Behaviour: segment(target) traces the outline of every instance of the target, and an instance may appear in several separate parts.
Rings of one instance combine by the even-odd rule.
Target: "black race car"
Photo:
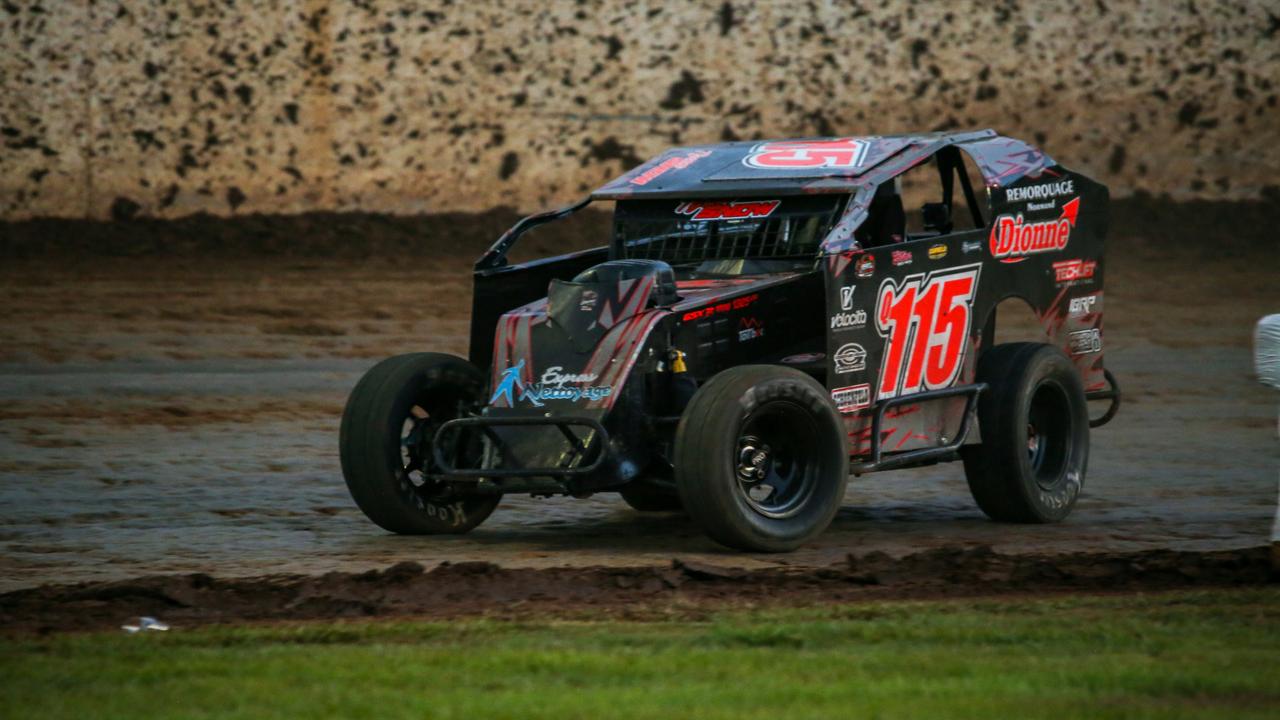
[[[673,149],[609,183],[572,207],[525,218],[503,235],[476,263],[469,359],[429,352],[395,356],[371,368],[350,395],[342,421],[340,445],[344,477],[357,504],[379,526],[396,533],[462,533],[482,523],[506,493],[582,496],[616,490],[637,510],[685,510],[713,539],[737,549],[791,551],[827,527],[842,501],[848,476],[960,459],[977,503],[993,520],[1048,523],[1067,517],[1085,484],[1090,428],[1108,422],[1119,406],[1119,390],[1103,364],[1102,314],[1108,189],[1023,142],[986,131],[732,143]],[[516,266],[505,258],[522,233],[580,210],[593,201],[615,201],[612,239],[602,247]],[[1041,321],[1043,342],[997,344],[995,307],[1008,297],[1024,300]],[[1109,400],[1105,414],[1091,421],[1086,402]]]

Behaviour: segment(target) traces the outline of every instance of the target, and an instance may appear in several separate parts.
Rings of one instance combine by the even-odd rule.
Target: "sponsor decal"
[[[1053,210],[1056,206],[1056,200],[1052,200],[1042,203],[1028,202],[1026,208],[1028,212],[1036,211]]]
[[[894,250],[891,252],[892,264],[895,266],[899,266],[911,264],[913,260],[913,256],[910,251],[900,250]]]
[[[1100,329],[1095,328],[1068,333],[1068,346],[1072,355],[1080,355],[1096,353],[1102,351],[1102,343]]]
[[[830,393],[840,413],[851,413],[870,405],[870,388],[868,384],[851,386],[834,389]]]
[[[825,353],[801,353],[782,358],[781,362],[787,364],[806,364],[820,361],[825,358]]]
[[[1065,283],[1092,279],[1096,270],[1097,261],[1092,260],[1075,259],[1071,260],[1061,261],[1052,263],[1056,282]]]
[[[851,312],[843,313],[837,313],[831,317],[830,326],[830,330],[857,329],[864,327],[867,321],[867,312],[862,309],[858,309]]]
[[[682,215],[688,215],[691,221],[707,221],[729,219],[763,218],[772,214],[780,204],[780,200],[767,200],[765,201],[737,201],[729,202],[707,201],[694,201],[682,203],[676,207],[675,212]]]
[[[1069,312],[1070,316],[1078,316],[1087,315],[1093,312],[1094,305],[1098,299],[1096,295],[1090,295],[1082,297],[1072,298],[1069,303]]]
[[[851,310],[853,305],[853,295],[856,288],[854,284],[840,287],[840,293],[841,309],[845,311]]]
[[[683,169],[688,167],[698,160],[711,155],[710,151],[702,150],[697,150],[684,155],[674,156],[663,161],[657,165],[630,179],[629,182],[634,185],[643,186],[671,170]]]
[[[1067,179],[1059,181],[1019,187],[1005,188],[1005,202],[1010,203],[1035,200],[1044,200],[1075,193],[1073,180]]]
[[[976,241],[965,241],[961,243],[961,249],[963,253],[968,254],[974,252],[980,252],[983,246],[983,242],[974,240]]]
[[[1025,222],[1021,213],[1014,215],[1007,214],[999,216],[993,224],[990,240],[991,255],[1005,263],[1020,262],[1037,253],[1061,251],[1066,248],[1072,227],[1076,224],[1080,199],[1074,198],[1063,205],[1061,217],[1052,220],[1032,222]]]
[[[855,273],[857,277],[862,278],[872,277],[875,271],[875,260],[873,256],[868,254],[864,254],[858,258],[855,264]]]
[[[866,360],[866,351],[862,346],[856,343],[847,343],[839,348],[833,356],[834,370],[836,374],[846,374],[865,370]]]
[[[888,398],[928,390],[950,387],[959,376],[972,322],[972,303],[976,294],[981,266],[974,264],[956,268],[906,276],[901,282],[888,278],[883,281],[878,292],[875,316],[877,329],[886,342],[879,378],[878,398]]]
[[[758,294],[753,294],[725,301],[684,313],[681,320],[685,322],[709,317],[748,307],[758,300]]]
[[[522,358],[517,364],[504,370],[489,404],[493,404],[501,398],[506,400],[509,406],[514,407],[517,401],[527,401],[535,407],[542,407],[545,401],[560,400],[574,402],[581,400],[598,400],[609,396],[612,392],[612,386],[589,385],[599,377],[593,373],[574,374],[563,372],[562,366],[555,366],[547,369],[540,378],[540,382],[526,385],[520,377],[526,361]]]
[[[738,338],[740,342],[744,342],[758,338],[763,337],[764,333],[763,323],[759,319],[752,317],[744,317],[740,319],[740,328],[738,334]]]
[[[772,170],[823,168],[855,168],[863,163],[869,147],[869,142],[855,138],[842,138],[829,140],[805,140],[766,142],[756,145],[742,161],[748,167]]]
[[[581,293],[579,305],[582,312],[590,312],[594,310],[598,299],[598,293],[594,290],[586,289]]]
[[[932,246],[928,250],[928,258],[931,260],[938,260],[946,257],[949,248],[944,244],[937,244]]]

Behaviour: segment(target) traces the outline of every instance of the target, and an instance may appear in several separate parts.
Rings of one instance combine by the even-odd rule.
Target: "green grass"
[[[0,641],[0,716],[41,718],[258,717],[299,718],[739,718],[993,718],[1276,717],[1280,712],[1280,590],[1271,589],[1026,600],[902,602],[724,613],[707,621],[617,622],[508,622],[490,621],[338,623],[171,631],[146,635],[102,634]]]

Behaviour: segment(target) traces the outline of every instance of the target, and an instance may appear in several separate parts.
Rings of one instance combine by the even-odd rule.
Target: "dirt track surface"
[[[508,618],[600,618],[606,616],[642,619],[697,615],[714,608],[963,596],[991,596],[1028,593],[1156,591],[1204,587],[1259,586],[1271,580],[1270,548],[1200,552],[1153,551],[1058,555],[1000,555],[986,546],[944,547],[896,558],[881,552],[853,555],[826,567],[740,569],[677,558],[665,567],[503,568],[488,562],[442,563],[429,570],[419,563],[403,562],[378,571],[223,580],[202,574],[141,577],[131,580],[42,587],[0,595],[0,629],[13,634],[115,629],[124,617],[150,616],[185,627],[210,623],[407,616],[430,618],[481,616]]]
[[[670,566],[672,557],[752,569],[828,567],[851,553],[883,552],[894,558],[941,546],[989,546],[1002,553],[1130,552],[1151,549],[1194,551],[1255,547],[1268,541],[1277,498],[1276,397],[1252,379],[1249,337],[1257,317],[1280,309],[1273,247],[1250,252],[1202,243],[1176,251],[1160,238],[1118,237],[1107,270],[1106,358],[1125,388],[1126,403],[1116,422],[1095,432],[1085,493],[1070,521],[1054,526],[1002,526],[986,521],[970,499],[960,466],[946,465],[855,478],[831,530],[794,554],[779,556],[733,554],[710,542],[681,514],[635,514],[616,495],[600,494],[586,500],[507,497],[488,522],[466,537],[413,538],[388,536],[366,521],[347,496],[336,458],[337,427],[345,396],[363,370],[385,355],[425,349],[464,352],[471,254],[442,259],[315,260],[28,260],[0,268],[0,573],[0,592],[50,583],[109,581],[160,573],[207,573],[220,578],[364,571],[397,563],[484,562],[511,568]]]

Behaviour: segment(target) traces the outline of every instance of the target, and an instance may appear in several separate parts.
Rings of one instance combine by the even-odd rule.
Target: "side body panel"
[[[1035,176],[1021,175],[1007,186],[988,185],[987,227],[869,249],[830,254],[826,257],[827,385],[847,424],[852,455],[865,455],[871,448],[871,417],[878,402],[919,392],[974,382],[976,362],[984,348],[999,340],[999,320],[994,321],[995,337],[983,336],[999,302],[1012,296],[1025,301],[1038,316],[1046,341],[1062,349],[1080,371],[1087,391],[1104,387],[1102,356],[1103,255],[1108,199],[1106,188],[1060,166],[1050,166]],[[947,444],[959,429],[965,402],[959,398],[898,407],[886,415],[880,439],[883,452],[894,452]]]

